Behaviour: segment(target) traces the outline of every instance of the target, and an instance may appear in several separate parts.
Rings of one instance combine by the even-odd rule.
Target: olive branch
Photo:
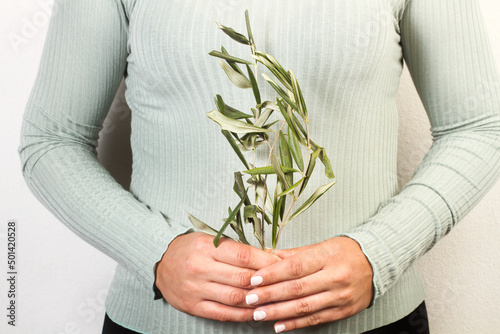
[[[240,199],[234,209],[229,208],[223,225],[218,231],[188,213],[190,221],[198,230],[215,236],[214,244],[217,248],[221,236],[231,238],[223,233],[229,225],[238,236],[237,241],[248,244],[242,224],[252,224],[255,236],[259,242],[262,249],[266,249],[265,240],[265,225],[272,225],[272,249],[275,250],[284,226],[304,212],[329,189],[335,184],[335,180],[318,187],[305,202],[292,212],[294,206],[304,191],[312,174],[318,159],[323,163],[326,177],[333,180],[334,176],[330,162],[324,148],[315,143],[310,137],[308,111],[297,79],[292,71],[284,69],[276,59],[270,55],[257,50],[250,26],[248,11],[245,11],[246,24],[248,37],[228,27],[217,23],[219,29],[235,41],[251,47],[252,62],[230,55],[225,48],[221,46],[221,51],[213,50],[208,54],[216,58],[232,83],[242,89],[252,89],[256,104],[251,110],[251,114],[242,112],[226,104],[220,94],[215,97],[216,109],[206,113],[208,117],[220,125],[222,133],[246,169],[234,173],[234,184],[233,189]],[[261,95],[256,78],[258,63],[264,65],[278,81],[273,79],[265,73],[260,74],[277,94],[276,101],[261,101]],[[256,150],[265,143],[270,149],[266,166],[256,167]],[[269,175],[276,175],[276,184],[272,198],[269,193],[267,184]],[[253,151],[253,163],[249,163],[242,151]],[[268,123],[270,117],[274,112],[281,116],[280,120]],[[250,176],[245,187],[242,173]],[[250,188],[254,189],[253,204],[249,195]],[[247,76],[240,67],[246,67]],[[269,139],[272,132],[275,136],[273,140]],[[291,199],[287,207],[287,198]],[[299,178],[295,182],[295,174]],[[271,128],[276,124],[277,129]]]

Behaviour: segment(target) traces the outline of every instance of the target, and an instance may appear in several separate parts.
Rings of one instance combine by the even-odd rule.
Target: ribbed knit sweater
[[[338,182],[314,207],[286,226],[279,245],[281,249],[311,244],[342,234],[357,240],[374,269],[375,304],[351,318],[296,332],[311,333],[358,333],[393,322],[411,312],[424,298],[424,288],[411,264],[445,235],[478,202],[500,174],[500,82],[476,0],[255,0],[251,1],[231,0],[76,0],[55,2],[54,8],[36,81],[25,110],[20,150],[24,176],[33,193],[70,229],[119,263],[105,305],[110,318],[123,326],[145,333],[271,333],[273,323],[224,323],[190,316],[174,309],[163,299],[154,299],[154,268],[172,239],[190,229],[187,211],[214,226],[220,226],[229,206],[238,202],[232,190],[232,174],[242,167],[217,126],[205,114],[214,108],[213,96],[220,93],[228,104],[246,112],[254,105],[252,93],[233,86],[209,51],[225,46],[232,55],[249,59],[249,48],[234,42],[216,28],[216,21],[245,33],[244,11],[248,8],[258,50],[271,54],[298,77],[308,107],[313,140],[327,149]],[[395,98],[404,61],[407,65],[432,125],[433,144],[409,183],[399,193],[397,181],[397,113]],[[130,191],[123,189],[99,163],[96,154],[99,133],[122,77],[126,76],[126,100],[132,112],[131,139],[133,166]],[[265,99],[275,99],[272,90],[259,75],[259,83]],[[314,189],[326,180],[319,177],[311,179],[307,189]],[[267,153],[260,153],[257,162],[261,165]]]

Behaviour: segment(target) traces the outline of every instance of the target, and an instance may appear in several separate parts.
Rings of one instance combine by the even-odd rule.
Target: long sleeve
[[[39,69],[25,112],[19,150],[24,176],[31,190],[48,209],[83,239],[114,259],[128,270],[154,294],[154,266],[161,258],[171,240],[188,229],[169,221],[163,213],[139,201],[129,192],[123,189],[101,165],[96,157],[96,147],[100,129],[122,78],[126,71],[129,50],[127,5],[118,0],[74,0],[55,3]]]
[[[376,214],[361,226],[346,234],[359,242],[370,261],[374,271],[375,299],[384,294],[416,259],[427,251],[467,214],[471,209],[495,183],[500,173],[500,79],[492,55],[477,2],[469,0],[409,0],[400,21],[401,42],[404,57],[431,123],[433,144],[410,181],[399,194],[382,204]]]

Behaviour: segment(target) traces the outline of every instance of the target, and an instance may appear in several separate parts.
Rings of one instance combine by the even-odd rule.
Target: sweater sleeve
[[[104,120],[126,69],[128,50],[128,28],[127,5],[118,0],[62,0],[55,3],[36,79],[25,109],[19,151],[24,177],[30,189],[45,206],[79,236],[124,266],[158,298],[158,292],[154,287],[154,269],[172,239],[190,229],[167,220],[163,213],[137,200],[132,194],[121,187],[98,161],[96,153],[97,140]]]
[[[372,265],[374,272],[375,299],[385,293],[414,261],[434,246],[486,193],[493,186],[500,174],[500,80],[483,24],[478,3],[474,0],[409,0],[400,21],[401,40],[403,55],[431,123],[433,143],[411,180],[399,194],[381,205],[377,213],[362,225],[346,234],[358,242]]]

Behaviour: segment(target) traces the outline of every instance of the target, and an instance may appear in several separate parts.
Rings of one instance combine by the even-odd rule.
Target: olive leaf
[[[216,23],[219,28],[231,38],[236,41],[242,44],[249,45],[250,45],[250,41],[243,35],[237,32],[233,29],[229,27],[227,27],[217,22]]]
[[[252,175],[265,174],[263,175],[270,174],[276,174],[276,170],[271,166],[267,166],[263,167],[259,167],[243,171],[243,173],[249,174]],[[287,173],[300,172],[300,171],[293,168],[285,167],[280,165],[282,173]]]
[[[221,228],[218,232],[214,239],[213,244],[214,242],[215,247],[218,247],[220,238],[227,227],[235,217],[244,202],[245,199],[241,199],[237,206],[235,208],[230,214]]]
[[[298,111],[301,116],[303,117],[306,122],[308,122],[307,111],[307,110],[303,96],[298,83],[297,79],[292,71],[289,71],[289,72],[291,79],[293,90],[293,94],[295,97],[295,101],[298,107]]]
[[[235,70],[232,67],[225,63],[221,60],[219,60],[219,64],[223,69],[232,83],[238,87],[244,89],[248,89],[252,87],[252,85],[250,81],[246,76]]]
[[[260,104],[261,102],[261,98],[259,89],[257,81],[253,72],[250,67],[251,66],[246,65],[247,70],[251,84],[255,99],[257,104]]]
[[[248,10],[246,10],[245,13],[245,18],[247,31],[250,44],[255,46],[254,40],[250,24],[250,22]]]
[[[251,118],[252,116],[253,115],[243,113],[240,111],[227,105],[225,103],[220,95],[216,95],[215,100],[216,105],[218,110],[224,115],[230,118],[235,119]]]
[[[304,179],[304,177],[299,180],[299,181],[294,184],[289,188],[278,194],[277,197],[280,197],[293,192],[302,182]],[[296,197],[294,196],[293,196],[294,198]]]
[[[240,242],[249,245],[249,243],[246,238],[243,227],[241,219],[241,211],[238,211],[237,215],[236,216],[236,221],[231,221],[230,225],[233,230],[237,233],[239,239],[237,240]]]
[[[239,58],[230,55],[226,52],[223,52],[215,50],[209,52],[209,55],[227,60],[231,62],[234,62],[243,64],[247,64],[251,65],[253,63],[252,62]]]
[[[293,163],[292,158],[288,144],[286,139],[282,131],[280,131],[279,134],[278,145],[279,143],[279,149],[281,164],[284,167],[291,168],[293,167]],[[293,173],[285,173],[285,178],[287,182],[287,184],[292,185],[293,183]]]
[[[333,181],[329,183],[321,186],[299,207],[288,219],[288,221],[289,221],[295,218],[305,211],[318,199],[329,189],[337,182]]]
[[[251,133],[266,132],[270,132],[271,130],[266,129],[254,126],[248,123],[233,119],[226,116],[221,113],[215,109],[208,113],[207,114],[208,117],[217,123],[225,130],[236,133]]]
[[[299,142],[295,133],[296,132],[289,128],[288,131],[288,145],[290,149],[293,158],[298,168],[302,171],[304,171],[304,165],[302,153]]]
[[[215,236],[218,234],[218,231],[209,226],[197,218],[192,215],[188,213],[188,217],[193,226],[198,230],[207,234]],[[222,235],[225,237],[231,239],[230,237],[224,234]]]
[[[266,74],[262,72],[262,76],[271,86],[290,106],[295,109],[299,109],[298,108],[295,103],[291,100],[287,93],[273,80]]]

